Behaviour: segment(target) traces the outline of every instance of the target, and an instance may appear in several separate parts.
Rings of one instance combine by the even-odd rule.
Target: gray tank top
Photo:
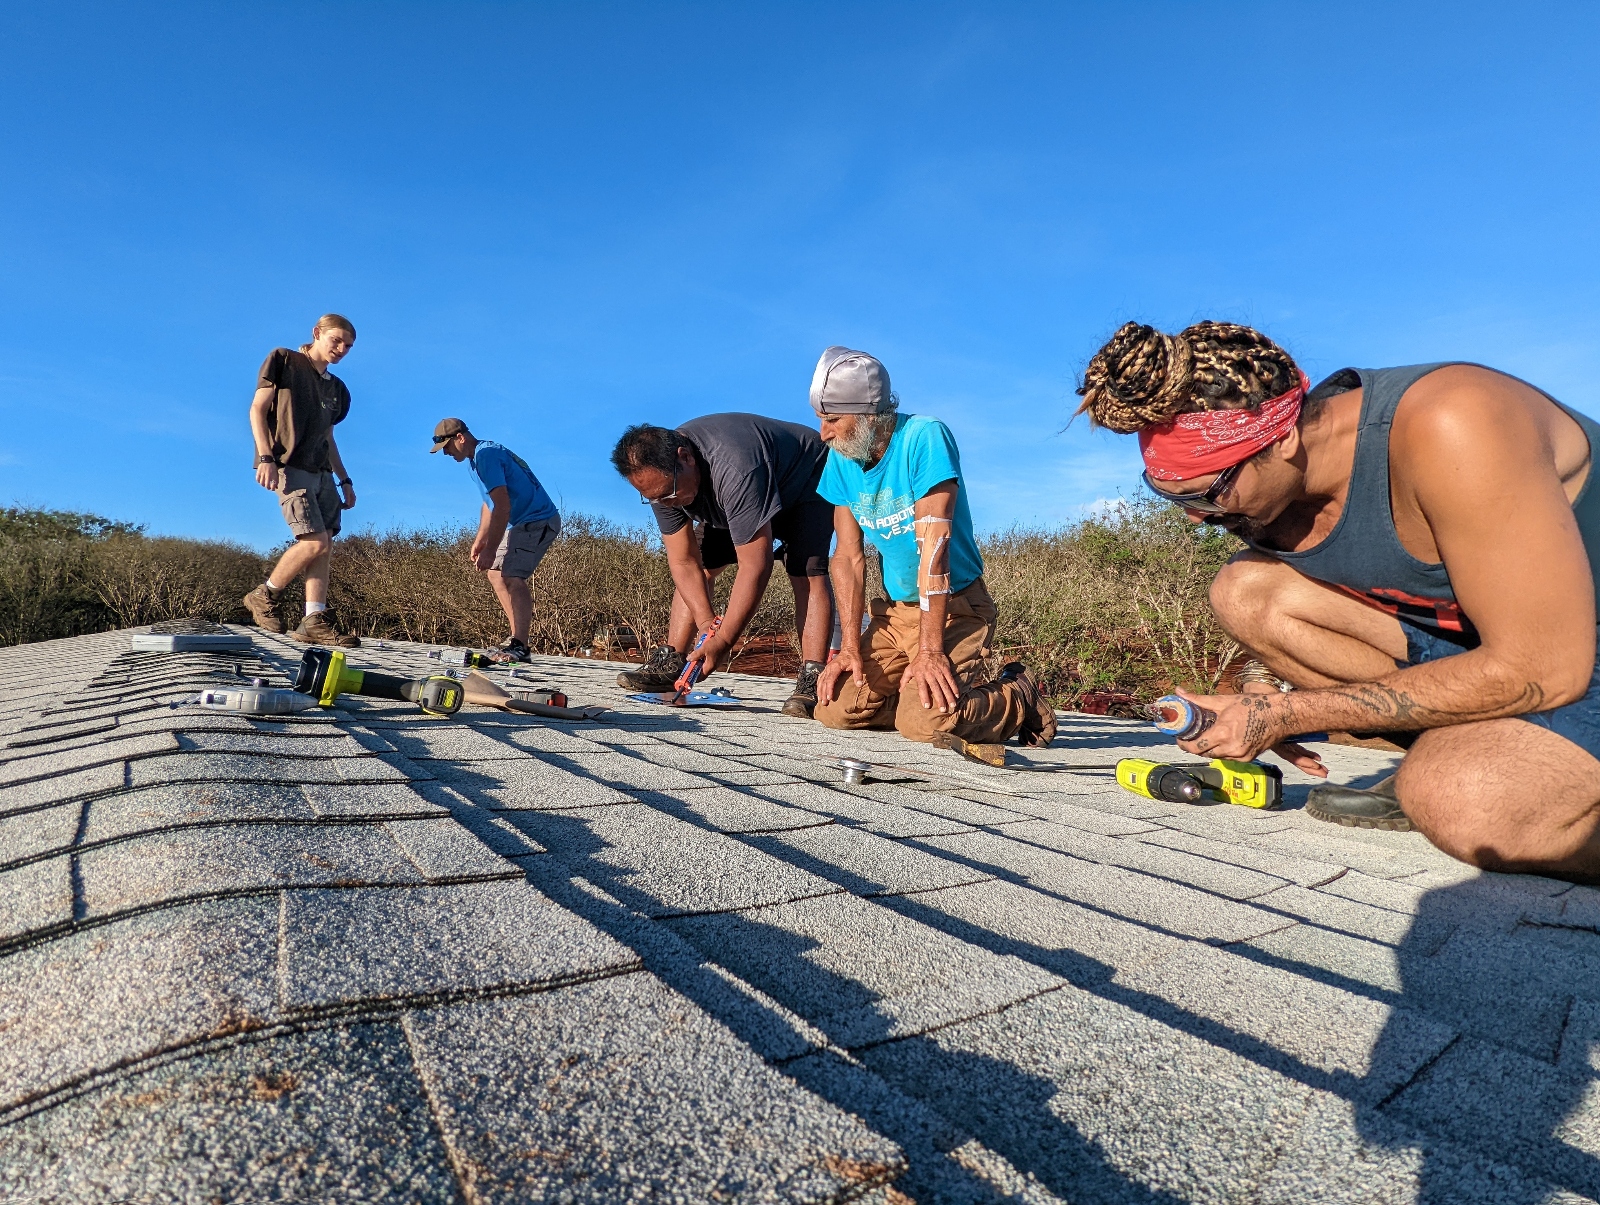
[[[1310,399],[1328,398],[1359,387],[1363,394],[1352,474],[1344,509],[1330,534],[1317,546],[1297,553],[1252,545],[1259,552],[1290,564],[1303,574],[1339,588],[1390,613],[1462,643],[1476,643],[1476,632],[1458,604],[1444,563],[1425,563],[1407,552],[1398,538],[1392,516],[1389,480],[1389,436],[1394,413],[1404,393],[1423,376],[1438,369],[1467,362],[1444,362],[1389,369],[1341,369],[1312,389]],[[1600,598],[1600,490],[1594,483],[1600,468],[1600,425],[1539,390],[1583,427],[1591,448],[1591,468],[1573,507]]]

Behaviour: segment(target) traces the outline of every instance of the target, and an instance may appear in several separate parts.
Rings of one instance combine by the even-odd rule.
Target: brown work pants
[[[861,637],[865,686],[858,688],[849,674],[838,679],[838,696],[830,703],[819,702],[813,715],[825,726],[838,729],[896,729],[909,739],[927,742],[938,732],[949,732],[971,742],[1001,743],[1019,731],[1026,712],[1017,686],[990,682],[986,664],[998,612],[981,578],[965,589],[948,597],[943,647],[952,664],[961,695],[953,712],[923,707],[915,680],[901,693],[901,679],[918,652],[922,612],[918,604],[875,600],[871,604],[872,621]]]

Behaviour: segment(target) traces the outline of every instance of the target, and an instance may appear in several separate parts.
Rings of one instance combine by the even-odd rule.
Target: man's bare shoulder
[[[1546,397],[1525,383],[1494,370],[1472,365],[1453,365],[1428,374],[1409,388],[1396,409],[1391,433],[1396,452],[1468,452],[1492,447],[1499,455],[1516,455],[1513,445],[1528,443],[1543,420],[1559,413]]]

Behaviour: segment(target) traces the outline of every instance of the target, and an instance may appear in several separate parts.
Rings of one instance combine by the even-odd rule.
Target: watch
[[[337,485],[341,487],[349,486],[353,486],[353,480],[347,477],[337,482]]]
[[[276,463],[274,455],[269,454],[263,454],[258,456],[257,463],[259,464]]]

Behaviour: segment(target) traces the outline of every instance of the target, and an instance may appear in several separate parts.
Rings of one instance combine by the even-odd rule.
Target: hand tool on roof
[[[709,691],[691,691],[686,694],[680,694],[672,691],[635,693],[624,696],[631,700],[646,703],[678,707],[737,706],[744,702],[725,688],[716,688]]]
[[[671,701],[673,706],[683,706],[687,701],[693,685],[701,676],[704,662],[692,660],[687,661],[685,667],[675,684],[675,693]],[[710,626],[700,634],[691,651],[691,655],[700,649],[712,634],[720,628],[722,616],[715,616]]]
[[[318,699],[286,689],[258,686],[249,687],[201,690],[196,698],[184,699],[183,703],[216,710],[226,710],[250,714],[275,715],[290,714],[319,706]]]
[[[462,684],[449,676],[438,675],[421,678],[405,678],[349,668],[343,651],[317,647],[304,653],[293,687],[296,692],[314,697],[320,706],[331,706],[337,696],[344,693],[414,702],[426,713],[432,715],[450,715],[459,710],[464,699]]]
[[[954,751],[967,760],[1002,769],[1006,764],[1006,755],[1004,746],[996,743],[984,743],[967,741],[950,733],[941,732],[933,735],[930,743],[936,748]]]
[[[595,719],[607,709],[596,706],[574,708],[563,705],[544,704],[515,697],[482,674],[474,671],[461,682],[466,702],[479,706],[485,706],[543,716],[547,718],[574,720]],[[557,696],[565,700],[565,696],[555,692]]]
[[[1122,759],[1116,765],[1116,778],[1119,785],[1136,794],[1166,802],[1197,804],[1230,803],[1261,809],[1274,809],[1282,803],[1282,772],[1278,767],[1263,763],[1214,759],[1208,763],[1159,763],[1141,759]]]

